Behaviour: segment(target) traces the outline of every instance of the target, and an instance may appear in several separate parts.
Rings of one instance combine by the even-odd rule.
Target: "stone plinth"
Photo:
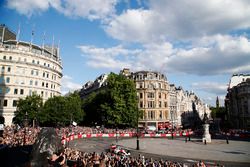
[[[211,143],[211,136],[209,132],[209,124],[204,124],[203,127],[204,131],[202,140],[204,144],[205,142],[206,140],[206,143]]]

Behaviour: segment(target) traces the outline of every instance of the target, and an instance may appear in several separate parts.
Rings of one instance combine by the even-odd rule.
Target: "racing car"
[[[110,152],[113,153],[117,154],[118,155],[122,155],[129,156],[130,155],[130,151],[121,147],[121,146],[113,144],[111,144],[110,148]]]

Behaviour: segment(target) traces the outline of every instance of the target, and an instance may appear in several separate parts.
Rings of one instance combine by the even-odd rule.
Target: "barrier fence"
[[[66,145],[67,142],[77,139],[86,138],[108,138],[125,137],[129,138],[130,137],[136,137],[137,134],[135,133],[123,133],[119,134],[113,133],[105,134],[101,133],[97,134],[84,134],[78,133],[80,134],[71,134],[71,135],[66,137],[62,137],[62,139],[61,141],[63,145]],[[172,135],[172,133],[168,133],[166,134],[140,134],[140,138],[152,138],[150,137],[162,138],[171,137]],[[187,137],[193,134],[193,133],[191,130],[190,132],[178,133],[173,133],[173,136],[176,137],[180,137],[182,136]]]

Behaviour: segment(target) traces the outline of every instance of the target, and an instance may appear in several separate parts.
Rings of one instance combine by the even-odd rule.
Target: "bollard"
[[[205,139],[204,144],[206,145],[207,144]]]
[[[229,144],[228,135],[226,138],[226,143]]]
[[[187,138],[186,136],[185,141],[187,144]]]

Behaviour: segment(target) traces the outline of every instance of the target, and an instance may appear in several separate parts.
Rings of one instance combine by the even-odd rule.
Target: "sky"
[[[220,104],[224,105],[224,99],[230,79],[233,74],[250,74],[250,0],[244,0],[139,0],[21,0],[1,0],[0,5],[0,23],[4,24],[17,33],[20,26],[20,40],[30,41],[32,30],[34,34],[33,44],[41,45],[45,33],[45,43],[50,44],[54,43],[60,46],[60,51],[63,64],[62,94],[81,88],[87,81],[94,80],[101,74],[112,72],[118,73],[122,68],[128,68],[132,71],[146,70],[157,71],[165,74],[169,82],[188,91],[193,91],[203,101],[210,105],[215,106],[216,96],[220,98]]]

